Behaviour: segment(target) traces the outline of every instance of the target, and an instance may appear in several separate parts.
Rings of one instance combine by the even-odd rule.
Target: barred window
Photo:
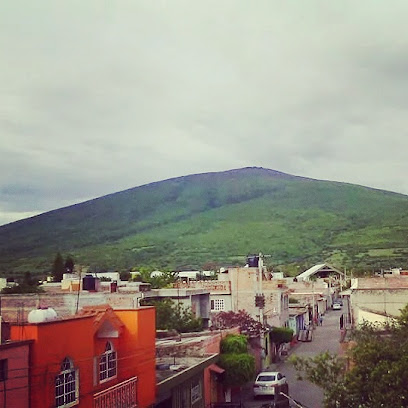
[[[67,408],[79,404],[79,391],[78,370],[74,368],[72,361],[68,358],[65,358],[61,365],[61,371],[55,380],[55,402],[56,407],[62,407]]]
[[[107,342],[106,344],[104,353],[100,356],[99,367],[99,378],[100,382],[108,381],[110,379],[116,377],[117,373],[117,355],[115,351],[111,342]]]
[[[215,300],[211,300],[211,310],[216,311],[224,311],[225,309],[224,299],[213,299]]]

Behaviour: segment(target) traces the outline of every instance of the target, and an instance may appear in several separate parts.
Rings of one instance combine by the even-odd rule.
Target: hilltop
[[[344,267],[374,267],[405,266],[408,250],[408,196],[345,183],[315,180],[267,169],[253,167],[220,172],[185,176],[144,185],[5,225],[0,227],[0,272],[7,275],[26,272],[48,272],[56,252],[71,254],[77,262],[98,269],[126,269],[133,266],[150,265],[155,267],[176,269],[201,267],[208,262],[223,264],[243,263],[245,254],[261,251],[271,255],[270,262],[275,265],[294,262],[311,263],[325,260]]]

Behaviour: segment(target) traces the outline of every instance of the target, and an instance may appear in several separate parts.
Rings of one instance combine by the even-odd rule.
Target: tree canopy
[[[248,353],[248,346],[247,337],[243,335],[237,335],[229,334],[222,340],[220,345],[221,351],[219,365],[225,369],[224,384],[231,387],[238,387],[243,385],[254,378],[255,370],[255,360],[253,356]]]
[[[44,290],[38,286],[39,284],[38,280],[33,279],[30,272],[25,272],[23,279],[20,279],[15,286],[6,287],[1,290],[1,293],[6,294],[13,294],[34,293],[40,293]]]
[[[170,299],[167,298],[162,300],[145,300],[141,302],[144,305],[148,305],[155,306],[156,310],[156,328],[163,330],[175,330],[180,333],[187,332],[194,332],[202,330],[202,320],[195,317],[191,309],[180,304],[177,304]]]
[[[66,259],[64,264],[65,272],[68,273],[73,273],[74,269],[74,261],[72,257],[72,256],[68,255]]]
[[[353,333],[353,346],[346,357],[342,358],[328,353],[321,354],[311,359],[306,359],[294,356],[291,359],[296,368],[306,376],[309,380],[322,388],[325,395],[325,408],[354,408],[391,407],[395,408],[408,407],[408,305],[401,312],[401,316],[386,326],[378,326],[370,324],[364,324]]]
[[[251,335],[259,335],[263,327],[261,323],[250,316],[248,312],[244,310],[241,310],[237,312],[230,311],[226,312],[220,312],[213,315],[211,320],[212,324],[212,328],[217,329],[223,329],[235,327],[239,327],[242,334]]]
[[[62,280],[65,270],[64,261],[62,256],[60,252],[58,252],[55,257],[53,262],[52,269],[52,274],[54,281],[59,282]]]
[[[283,327],[274,327],[270,332],[270,337],[272,342],[275,343],[276,347],[278,347],[282,344],[284,343],[288,343],[292,341],[294,333],[292,329]]]
[[[139,275],[134,278],[135,281],[139,281],[149,283],[151,284],[152,289],[164,288],[169,286],[177,280],[176,272],[164,271],[160,274],[154,275],[154,273],[152,277],[153,268],[141,267],[139,271]]]

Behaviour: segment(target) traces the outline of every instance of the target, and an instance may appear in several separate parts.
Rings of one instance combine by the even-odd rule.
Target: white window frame
[[[79,404],[79,370],[75,368],[71,359],[67,357],[65,357],[61,365],[61,369],[60,373],[56,376],[55,381],[55,405],[57,408],[61,407],[68,408]]]
[[[111,380],[117,377],[117,353],[112,344],[109,340],[106,344],[104,353],[99,357],[99,383],[103,383]]]
[[[223,299],[221,299],[217,298],[219,299],[211,299],[211,311],[224,311],[225,309],[225,300]],[[212,307],[213,306],[215,307]]]

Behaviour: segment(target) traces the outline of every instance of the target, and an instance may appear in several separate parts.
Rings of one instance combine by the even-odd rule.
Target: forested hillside
[[[245,168],[223,172],[192,175],[149,184],[113,194],[0,227],[0,272],[4,275],[20,274],[26,271],[44,273],[50,270],[55,255],[59,250],[64,256],[71,254],[77,263],[88,265],[94,270],[109,269],[123,270],[144,265],[169,269],[198,268],[209,262],[220,264],[242,264],[246,254],[261,251],[272,256],[268,261],[274,265],[298,262],[306,264],[324,260],[343,267],[363,268],[405,266],[408,252],[408,196],[349,184],[308,179],[261,168]]]

